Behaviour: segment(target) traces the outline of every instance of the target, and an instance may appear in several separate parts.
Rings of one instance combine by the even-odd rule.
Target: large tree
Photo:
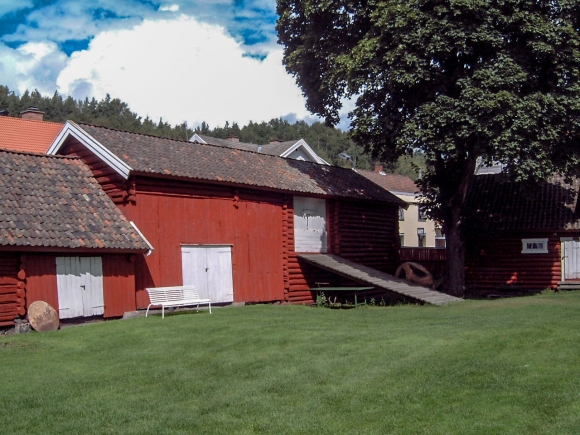
[[[309,110],[324,117],[329,124],[337,123],[343,100],[355,99],[355,109],[350,113],[352,137],[376,156],[385,160],[418,150],[425,154],[427,167],[420,184],[431,208],[431,215],[442,222],[448,245],[446,292],[463,295],[465,280],[461,210],[478,161],[502,163],[515,178],[544,178],[556,171],[567,171],[578,163],[580,130],[580,8],[578,0],[300,0],[278,0],[278,40],[284,47],[284,63],[304,92]]]

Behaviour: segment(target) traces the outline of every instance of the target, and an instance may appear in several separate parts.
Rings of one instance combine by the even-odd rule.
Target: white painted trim
[[[548,253],[548,238],[526,238],[522,240],[522,249],[521,254],[537,254]],[[528,243],[544,243],[544,248],[528,249],[527,246]]]
[[[280,157],[287,157],[298,148],[303,147],[306,153],[317,163],[322,164],[329,165],[329,163],[319,157],[315,152],[304,140],[305,139],[301,139],[281,154]]]
[[[127,179],[132,168],[125,163],[95,139],[87,133],[78,125],[71,121],[67,121],[65,125],[48,150],[47,154],[52,155],[56,155],[68,137],[71,136],[79,141],[118,173],[126,179]]]
[[[149,248],[149,250],[146,255],[147,256],[152,255],[150,254],[154,251],[154,247],[153,246],[143,234],[136,225],[133,221],[129,221],[129,222],[136,231],[143,239],[145,241]]]
[[[181,243],[180,246],[183,247],[233,247],[233,244],[199,244],[185,243]]]
[[[207,144],[197,133],[193,133],[195,134],[188,140],[191,142],[197,142],[203,144]]]

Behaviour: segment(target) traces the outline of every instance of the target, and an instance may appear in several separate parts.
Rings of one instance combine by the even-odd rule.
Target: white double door
[[[198,293],[201,298],[209,298],[212,303],[226,303],[233,302],[232,250],[231,246],[197,245],[181,246],[182,256],[183,285],[193,285],[197,288]]]
[[[59,308],[59,316],[61,319],[102,315],[104,311],[103,278],[101,257],[57,257],[56,261]]]

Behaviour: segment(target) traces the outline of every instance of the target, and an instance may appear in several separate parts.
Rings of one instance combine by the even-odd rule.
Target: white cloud
[[[35,43],[28,43],[14,49],[0,43],[0,76],[1,84],[7,86],[12,90],[17,91],[21,93],[27,90],[31,91],[37,89],[43,94],[52,94],[55,90],[55,84],[58,74],[65,66],[68,59],[66,55],[60,51],[55,43],[51,42],[39,42]]]
[[[165,5],[160,7],[159,10],[162,11],[166,11],[175,12],[179,10],[179,5],[175,4],[170,4],[172,5]]]
[[[281,48],[270,52],[263,62],[244,56],[244,47],[237,42],[221,27],[200,23],[192,18],[182,16],[175,20],[146,21],[131,29],[102,32],[91,41],[88,50],[73,53],[68,65],[61,73],[57,81],[59,92],[81,98],[80,93],[92,91],[97,100],[107,93],[128,103],[132,110],[143,116],[147,115],[156,120],[160,117],[173,124],[187,121],[191,126],[204,120],[213,127],[224,124],[225,120],[235,121],[242,125],[251,120],[258,122],[294,112],[299,119],[308,116],[301,93],[294,81],[283,69]]]

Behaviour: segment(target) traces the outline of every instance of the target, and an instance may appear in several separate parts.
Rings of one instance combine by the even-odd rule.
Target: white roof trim
[[[188,140],[191,142],[197,142],[203,144],[207,144],[197,133],[193,133],[195,134]]]
[[[138,228],[134,222],[133,221],[129,221],[130,224],[143,239],[145,241],[149,248],[149,250],[146,255],[147,256],[149,256],[154,250],[154,248],[148,240]]]
[[[304,140],[305,139],[301,139],[281,154],[280,157],[287,157],[298,148],[303,147],[305,152],[317,163],[322,164],[329,165],[329,163],[319,157],[316,153]]]
[[[70,136],[75,138],[105,162],[119,174],[127,179],[132,168],[125,163],[95,139],[87,133],[78,125],[71,121],[67,121],[65,125],[48,150],[47,154],[52,155],[56,155],[65,141]]]

